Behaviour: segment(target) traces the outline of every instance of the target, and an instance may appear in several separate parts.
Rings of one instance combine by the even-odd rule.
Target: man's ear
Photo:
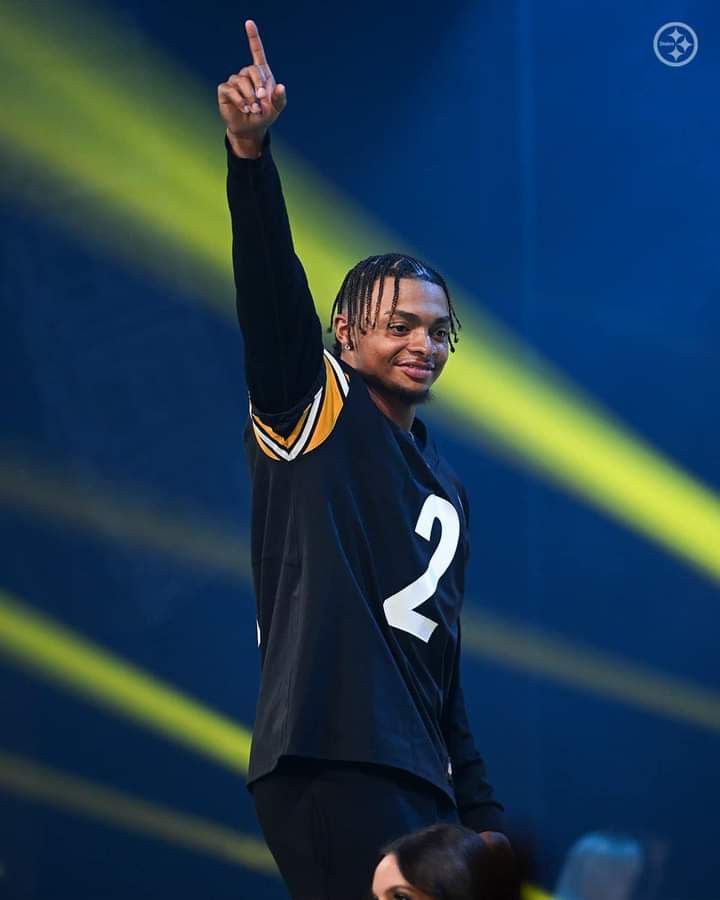
[[[346,316],[342,314],[337,314],[334,319],[334,325],[335,337],[344,350],[346,344],[352,344],[348,322]]]

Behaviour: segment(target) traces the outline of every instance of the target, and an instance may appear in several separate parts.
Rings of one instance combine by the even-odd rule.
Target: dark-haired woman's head
[[[483,900],[487,897],[486,886],[490,852],[478,834],[459,825],[437,824],[401,838],[384,848],[373,878],[372,893],[375,900]]]

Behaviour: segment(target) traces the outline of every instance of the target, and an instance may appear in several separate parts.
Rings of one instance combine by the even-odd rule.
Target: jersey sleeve
[[[478,832],[487,831],[504,831],[503,807],[495,798],[493,789],[487,778],[486,766],[476,747],[469,724],[460,677],[460,638],[457,647],[451,685],[443,716],[442,727],[451,762],[452,777],[460,819],[464,825]]]
[[[246,380],[252,404],[268,418],[284,415],[300,406],[304,413],[309,398],[314,398],[325,382],[327,367],[324,363],[321,327],[302,265],[295,252],[279,175],[270,151],[270,136],[268,131],[259,159],[241,159],[235,155],[226,139],[228,159],[227,194],[232,226],[232,255],[238,319],[244,340]]]
[[[294,407],[280,414],[269,414],[256,410],[250,398],[250,422],[259,448],[270,458],[277,461],[291,462],[300,456],[311,452],[323,443],[330,435],[337,421],[349,390],[349,380],[339,363],[326,349],[323,354],[323,365],[324,375],[314,393],[308,398],[304,398]]]

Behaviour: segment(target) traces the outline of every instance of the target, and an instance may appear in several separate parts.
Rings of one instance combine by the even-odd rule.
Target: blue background
[[[718,223],[718,10],[710,3],[468,3],[360,4],[330,9],[320,4],[168,6],[152,0],[115,9],[194,76],[214,108],[216,84],[247,62],[242,20],[257,19],[276,78],[288,86],[289,106],[276,128],[277,138],[374,218],[385,223],[610,413],[713,491],[720,481]],[[63,470],[81,493],[88,478],[139,490],[162,508],[224,524],[233,535],[248,528],[249,486],[240,444],[246,409],[240,332],[182,291],[175,292],[84,243],[11,198],[2,209],[0,343],[5,372],[0,401],[3,446]],[[466,653],[463,673],[475,732],[513,831],[531,846],[533,881],[551,890],[572,842],[591,829],[629,832],[661,847],[664,857],[657,897],[705,900],[720,897],[716,842],[718,729],[693,725]],[[473,549],[469,578],[471,603],[503,617],[719,692],[717,584],[654,544],[457,428],[434,422],[437,440],[468,486],[473,510]],[[8,503],[0,506],[1,587],[212,707],[251,726],[258,678],[253,601],[248,584],[160,553],[77,529]],[[259,834],[241,778],[206,760],[119,720],[0,658],[1,748],[248,833]],[[7,793],[0,793],[0,882],[12,897],[282,897],[280,882]],[[652,53],[652,36],[664,21],[690,22],[701,40],[697,59],[682,69],[662,66]],[[224,192],[222,128],[217,126],[217,191]]]

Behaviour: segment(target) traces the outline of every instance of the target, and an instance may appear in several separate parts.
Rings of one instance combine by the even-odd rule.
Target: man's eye
[[[438,329],[435,333],[435,338],[441,341],[446,341],[448,338],[448,331],[443,329]]]
[[[397,333],[403,333],[407,330],[407,326],[403,324],[392,324],[388,326],[390,330],[394,331]]]

